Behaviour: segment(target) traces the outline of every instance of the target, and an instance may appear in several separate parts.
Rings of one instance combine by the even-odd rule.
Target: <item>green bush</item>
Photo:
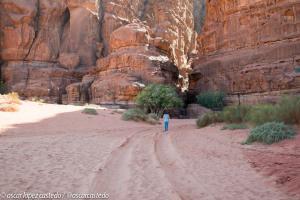
[[[224,122],[231,123],[240,123],[245,122],[247,121],[247,117],[251,107],[247,105],[237,105],[235,106],[231,106],[225,107],[223,111],[222,112],[222,117]]]
[[[284,122],[288,124],[300,124],[300,96],[284,96],[278,104],[277,109],[277,116],[279,120]]]
[[[268,104],[257,104],[259,105],[252,106],[252,107],[247,117],[247,121],[255,125],[261,125],[268,122],[279,121],[280,121],[279,117],[278,116],[277,106],[276,105]]]
[[[128,121],[146,121],[147,117],[146,113],[142,110],[138,108],[133,108],[135,109],[129,109],[123,113],[122,118],[123,120]]]
[[[270,144],[281,141],[282,140],[291,138],[295,135],[295,131],[290,127],[281,122],[268,122],[253,129],[245,142],[245,144],[250,144],[257,141],[257,142],[261,142],[266,144]]]
[[[6,94],[8,92],[7,87],[3,81],[0,81],[0,94]]]
[[[221,129],[224,130],[233,130],[244,129],[248,129],[247,125],[243,124],[227,124]]]
[[[206,92],[203,92],[196,97],[197,99],[198,104],[199,104],[205,107],[212,109],[221,109],[223,108],[225,104],[224,99],[225,99],[225,95],[223,92],[215,91],[210,91]]]
[[[262,104],[254,106],[252,108],[250,112],[248,117],[248,121],[256,125],[260,125],[269,122],[275,121],[279,122],[283,122],[287,124],[300,124],[300,96],[286,96],[281,99],[279,103],[275,105],[269,104]]]
[[[159,84],[150,84],[137,96],[136,101],[138,105],[151,113],[155,113],[157,116],[161,116],[165,110],[173,109],[174,108],[181,107],[183,104],[182,100],[179,97],[177,93],[175,88],[170,86]]]
[[[98,115],[98,113],[96,109],[90,108],[85,108],[82,112],[82,113],[90,115]]]
[[[300,67],[297,67],[294,69],[296,73],[300,73]]]
[[[146,122],[150,124],[154,124],[152,125],[156,124],[159,124],[159,118],[156,114],[152,113],[148,114],[147,117]]]
[[[147,115],[149,119],[150,118],[157,120],[155,121],[158,121],[160,119],[158,115],[154,113],[150,113]]]
[[[154,113],[146,114],[143,110],[138,108],[133,108],[135,109],[130,109],[124,112],[122,116],[122,119],[126,121],[137,121],[135,122],[141,121],[146,122],[150,124],[155,124],[159,123],[159,117],[155,114]]]
[[[218,122],[221,121],[233,124],[239,124],[243,123],[248,122],[256,126],[258,126],[270,122],[283,122],[287,124],[300,124],[300,96],[284,96],[278,104],[272,105],[274,104],[260,104],[252,106],[247,105],[243,105],[229,106],[224,108],[223,111],[218,113],[217,117],[216,117],[210,113],[198,119],[197,122],[198,127],[203,127],[213,123],[215,123],[216,118]],[[230,129],[235,129],[235,127],[230,127],[232,125],[228,125],[229,127],[223,127]]]
[[[210,112],[208,113],[207,113],[198,118],[196,122],[198,128],[202,128],[214,123],[222,122],[223,121],[221,116],[220,114],[222,113],[218,112]]]

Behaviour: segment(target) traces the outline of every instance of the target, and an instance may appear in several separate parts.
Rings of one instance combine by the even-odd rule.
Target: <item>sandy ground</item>
[[[269,146],[257,144],[247,146],[239,144],[246,138],[249,131],[221,131],[220,125],[200,129],[196,129],[194,120],[171,120],[169,135],[162,134],[161,125],[154,126],[141,123],[125,122],[120,119],[121,115],[108,110],[98,110],[99,115],[93,116],[81,114],[83,107],[41,104],[29,102],[23,102],[20,111],[15,113],[0,113],[0,198],[5,194],[29,192],[34,193],[100,193],[107,193],[111,199],[123,200],[127,199],[146,200],[248,200],[300,200],[300,137]]]

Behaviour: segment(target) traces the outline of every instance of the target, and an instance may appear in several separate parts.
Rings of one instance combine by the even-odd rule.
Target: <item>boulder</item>
[[[211,110],[207,108],[203,107],[198,104],[189,104],[187,107],[187,117],[191,119],[198,118],[205,114],[209,112],[211,112]]]
[[[149,33],[146,27],[142,26],[139,24],[135,23],[131,23],[131,24],[126,25],[119,28],[112,33],[110,39],[110,45],[111,51],[115,51],[123,47],[138,46],[140,46],[149,45],[149,41],[150,37]]]

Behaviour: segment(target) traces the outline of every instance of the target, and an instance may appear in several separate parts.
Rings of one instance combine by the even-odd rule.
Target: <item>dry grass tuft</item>
[[[1,104],[0,107],[0,111],[3,112],[17,112],[19,109],[18,105],[12,104]]]
[[[0,111],[5,112],[15,112],[19,110],[19,106],[21,103],[20,99],[18,94],[14,92],[4,95],[0,95]]]

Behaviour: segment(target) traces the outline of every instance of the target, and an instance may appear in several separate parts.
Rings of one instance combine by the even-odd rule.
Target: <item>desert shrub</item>
[[[124,112],[124,110],[120,110],[116,109],[118,110],[114,110],[110,113],[113,114],[123,114]]]
[[[17,112],[19,110],[19,106],[15,104],[0,104],[0,111],[3,112]]]
[[[247,117],[251,107],[247,105],[234,105],[236,106],[231,106],[225,107],[223,111],[222,112],[222,117],[224,122],[231,123],[241,123],[246,121],[247,119]]]
[[[0,94],[6,94],[8,90],[7,91],[7,87],[3,81],[0,81]]]
[[[158,116],[161,116],[164,111],[167,110],[179,107],[181,107],[183,104],[182,100],[179,97],[174,87],[160,84],[150,84],[137,96],[136,101],[138,105],[146,110],[150,111],[150,113],[154,113]]]
[[[245,142],[245,144],[250,144],[257,141],[257,142],[261,142],[266,144],[270,144],[278,142],[282,140],[291,138],[295,135],[295,131],[290,127],[281,122],[268,122],[253,129]]]
[[[159,120],[160,119],[158,115],[154,113],[149,113],[147,116],[150,118],[157,120]]]
[[[3,95],[0,95],[0,111],[5,112],[15,112],[19,110],[19,105],[21,102],[18,94],[14,92],[11,93]]]
[[[152,125],[156,124],[159,124],[159,118],[156,114],[152,113],[148,114],[147,117],[146,122],[150,124],[154,124]]]
[[[300,67],[297,67],[294,69],[296,73],[300,73]]]
[[[90,115],[98,115],[98,113],[96,109],[92,108],[84,108],[84,111],[83,109],[82,113]]]
[[[260,125],[265,123],[274,121],[283,122],[287,124],[300,124],[300,96],[283,96],[279,103],[275,105],[269,104],[262,104],[254,106],[252,108],[248,117],[248,121],[256,125]]]
[[[39,103],[45,103],[45,100],[41,98],[35,96],[29,99],[31,100],[31,101]]]
[[[219,112],[211,112],[207,113],[198,118],[196,122],[198,128],[202,128],[214,123],[222,122],[222,118],[220,114],[222,113]]]
[[[138,108],[133,108],[135,109],[129,109],[123,113],[122,118],[123,120],[128,121],[146,121],[147,117],[147,115],[143,110]]]
[[[284,96],[278,104],[277,109],[277,117],[279,120],[288,124],[300,124],[300,96]]]
[[[252,107],[247,117],[247,121],[255,125],[261,125],[268,122],[276,121],[280,121],[279,117],[278,116],[277,106],[276,105],[268,104],[257,104],[259,105],[252,106]]]
[[[235,124],[227,124],[223,126],[222,130],[233,130],[244,129],[248,129],[247,125],[245,124],[237,124],[233,123]]]
[[[14,104],[20,104],[21,103],[20,98],[18,94],[19,93],[14,92],[10,92],[12,93],[9,93],[6,95],[9,102],[9,103]]]
[[[138,108],[133,108],[135,109],[130,109],[124,112],[122,116],[122,119],[126,121],[142,121],[151,124],[155,124],[159,123],[159,117],[154,113],[146,114],[142,109]]]
[[[196,97],[197,99],[198,104],[199,104],[205,107],[212,109],[221,109],[223,108],[225,104],[224,99],[225,99],[225,95],[223,92],[215,91],[210,91],[206,92],[203,92]]]

